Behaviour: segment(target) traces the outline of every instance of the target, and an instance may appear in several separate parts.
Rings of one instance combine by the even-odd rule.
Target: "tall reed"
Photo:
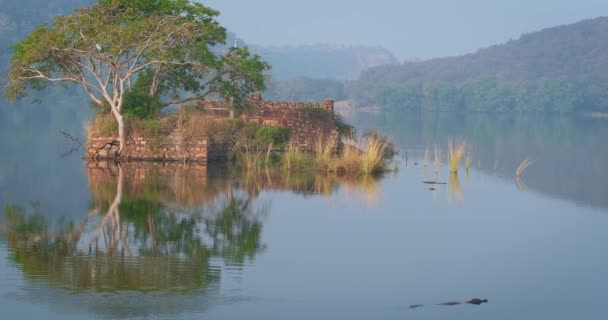
[[[515,174],[517,178],[521,177],[521,175],[525,172],[528,167],[532,165],[535,161],[528,158],[526,158],[518,167]]]
[[[315,169],[314,158],[309,154],[299,150],[297,147],[290,146],[287,150],[283,156],[283,167],[289,171],[293,170],[310,169]]]
[[[425,168],[428,167],[430,158],[430,151],[428,147],[427,148],[425,151],[424,156],[424,166]]]
[[[465,160],[465,168],[467,172],[468,172],[472,164],[472,159],[471,150],[469,147],[467,153],[466,151]]]
[[[314,149],[315,159],[318,164],[327,166],[330,163],[333,153],[332,143],[330,145],[329,141],[322,136],[319,136],[315,142]]]
[[[466,146],[467,145],[463,142],[454,143],[456,142],[450,142],[448,146],[448,162],[449,172],[452,174],[457,174],[460,166],[460,163],[465,152]]]
[[[367,135],[364,139],[365,148],[361,156],[361,172],[365,174],[373,173],[384,169],[384,156],[388,146],[386,141],[381,136],[377,135]]]
[[[262,164],[263,154],[262,150],[252,145],[249,141],[244,141],[237,149],[237,154],[241,164],[244,168],[249,170],[259,168]]]
[[[434,161],[435,173],[438,175],[442,164],[441,161],[441,151],[437,145],[435,145],[434,152]]]

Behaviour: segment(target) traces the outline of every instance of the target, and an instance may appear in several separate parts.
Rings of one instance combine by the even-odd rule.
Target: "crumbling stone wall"
[[[334,152],[338,152],[342,146],[335,112],[333,99],[321,103],[291,102],[263,101],[260,94],[256,93],[251,96],[246,103],[245,109],[241,117],[245,122],[253,122],[262,125],[282,127],[291,129],[290,146],[307,151],[312,151],[319,140],[329,143]],[[95,160],[113,159],[143,161],[180,161],[205,162],[224,159],[232,146],[215,144],[204,138],[192,139],[185,139],[176,131],[167,136],[153,138],[141,136],[129,137],[125,147],[119,157],[117,153],[119,145],[117,136],[89,136],[85,158]],[[197,106],[205,111],[215,118],[226,118],[230,116],[228,102],[222,101],[204,101]]]
[[[165,162],[123,162],[119,163],[112,161],[89,161],[87,165],[87,174],[89,186],[94,200],[102,202],[111,202],[115,197],[119,181],[119,177],[122,173],[122,188],[124,195],[134,199],[149,197],[152,191],[155,195],[155,200],[164,203],[170,203],[175,206],[186,208],[190,208],[206,204],[228,187],[228,183],[222,183],[215,188],[208,188],[210,183],[208,180],[207,165],[203,163]]]
[[[171,161],[179,161],[186,160],[196,162],[208,162],[209,146],[208,139],[195,139],[188,141],[178,141],[170,138],[128,137],[125,148],[120,155],[120,160]],[[85,155],[86,159],[98,160],[107,159],[113,159],[118,157],[117,153],[119,148],[118,137],[114,136],[95,136],[90,137]]]
[[[312,151],[317,141],[321,140],[330,144],[335,153],[342,147],[334,106],[334,101],[329,99],[321,103],[305,102],[267,101],[262,100],[261,94],[253,93],[246,102],[245,110],[241,117],[244,121],[257,123],[261,125],[273,126],[291,129],[291,136],[289,145],[305,151]],[[204,110],[208,110],[216,115],[223,110],[228,110],[228,103],[224,101],[204,101],[199,104],[199,107]]]

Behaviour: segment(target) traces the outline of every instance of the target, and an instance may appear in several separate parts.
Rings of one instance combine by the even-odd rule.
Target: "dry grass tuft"
[[[441,156],[441,151],[437,145],[435,145],[434,152],[434,161],[435,173],[438,174],[442,165]]]
[[[469,147],[467,153],[466,151],[465,160],[465,168],[467,172],[468,172],[472,164],[472,157],[471,150]]]
[[[324,139],[324,136],[319,136],[315,142],[314,148],[315,160],[319,165],[328,166],[332,158],[333,153],[333,149],[331,144],[329,143],[328,139]]]
[[[175,130],[185,139],[199,138],[208,137],[216,143],[222,143],[233,142],[234,138],[237,134],[238,127],[232,120],[212,117],[201,111],[195,108],[189,107],[182,107],[177,110],[174,115],[169,116],[175,118],[170,122],[176,124]]]
[[[457,174],[460,166],[461,161],[466,149],[466,143],[462,142],[455,143],[451,141],[448,146],[448,162],[449,172],[452,174]]]
[[[116,119],[110,114],[97,114],[89,121],[85,125],[85,129],[87,133],[87,139],[97,136],[111,136],[118,135],[118,125]]]
[[[384,160],[385,158],[385,153],[388,147],[387,141],[383,137],[373,134],[375,135],[368,135],[364,137],[362,142],[363,148],[363,152],[361,156],[361,165],[360,169],[362,174],[368,174],[378,172],[386,169]]]
[[[430,157],[430,149],[427,147],[426,151],[425,149],[424,158],[424,166],[426,169],[429,165]]]
[[[314,163],[314,159],[311,155],[300,150],[292,146],[290,146],[283,156],[283,166],[286,170],[290,171],[294,170],[313,169],[315,167]]]

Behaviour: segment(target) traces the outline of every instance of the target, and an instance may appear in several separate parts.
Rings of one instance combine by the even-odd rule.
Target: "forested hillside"
[[[407,63],[397,66],[381,66],[364,71],[359,80],[350,84],[348,92],[358,105],[369,105],[374,104],[400,110],[489,111],[501,112],[518,111],[595,112],[608,112],[608,18],[598,18],[569,25],[552,28],[525,35],[518,39],[463,56],[430,60],[418,63]]]

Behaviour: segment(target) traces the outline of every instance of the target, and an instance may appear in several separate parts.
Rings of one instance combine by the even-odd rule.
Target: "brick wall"
[[[228,183],[224,183],[216,188],[208,188],[209,184],[206,164],[200,163],[166,162],[124,162],[118,163],[111,161],[89,161],[87,165],[87,174],[89,186],[95,201],[106,202],[111,202],[115,197],[118,184],[118,179],[121,168],[123,177],[123,195],[133,199],[142,199],[154,192],[154,199],[162,203],[169,203],[184,208],[191,208],[203,205],[216,198],[221,192],[227,188]]]
[[[125,149],[121,154],[120,159],[125,160],[168,161],[180,161],[185,160],[196,162],[208,162],[209,145],[207,139],[202,139],[186,141],[177,141],[170,137],[166,139],[158,139],[142,137],[128,137]],[[109,159],[114,159],[119,148],[118,137],[110,136],[95,136],[89,138],[87,149],[85,154],[85,158],[94,160]]]
[[[320,140],[330,143],[336,153],[342,146],[337,124],[333,100],[327,100],[322,103],[292,102],[262,101],[260,94],[253,94],[248,100],[245,110],[241,118],[246,122],[254,122],[262,125],[282,127],[291,129],[291,135],[289,145],[301,150],[312,151],[316,142]],[[129,137],[124,150],[120,156],[120,160],[153,161],[180,161],[203,162],[225,158],[227,153],[231,146],[223,145],[214,145],[204,138],[184,140],[177,131],[167,136],[155,139],[148,137]],[[118,137],[110,136],[95,136],[89,138],[85,158],[94,160],[115,159],[119,147]],[[198,107],[206,111],[214,118],[229,118],[228,103],[224,101],[205,101],[198,104]]]
[[[282,127],[291,129],[291,137],[288,144],[301,150],[312,151],[316,142],[320,139],[331,144],[336,153],[342,146],[337,124],[334,106],[334,101],[329,99],[321,103],[307,102],[263,101],[260,93],[253,93],[246,102],[245,110],[241,118],[247,122],[254,122],[262,125]],[[228,108],[228,103],[224,101],[204,101],[198,105],[201,109],[210,111],[216,114]],[[325,112],[318,112],[321,110]]]

